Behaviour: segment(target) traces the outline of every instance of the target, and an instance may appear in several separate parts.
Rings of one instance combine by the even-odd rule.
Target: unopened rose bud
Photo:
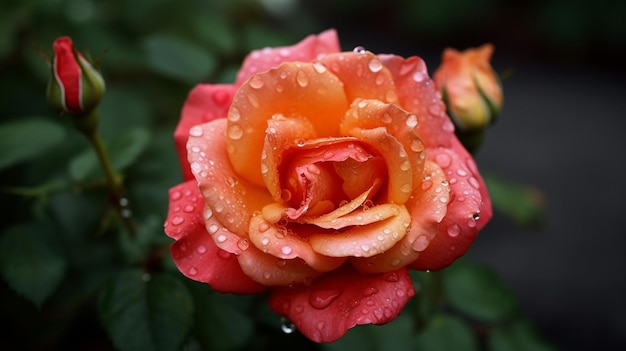
[[[54,55],[51,63],[52,75],[47,88],[47,97],[51,105],[60,112],[72,115],[87,115],[98,105],[105,91],[105,83],[99,71],[80,53],[74,49],[71,38],[67,37],[61,37],[54,41],[53,47]]]
[[[503,96],[500,82],[490,63],[490,59],[494,49],[492,45],[486,44],[478,48],[469,49],[462,52],[449,48],[444,51],[441,65],[434,74],[434,79],[438,88],[442,93],[449,114],[461,134],[473,134],[481,132],[484,128],[496,120],[503,104]]]

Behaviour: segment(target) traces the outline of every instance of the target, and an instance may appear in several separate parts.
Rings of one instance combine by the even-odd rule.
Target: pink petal
[[[251,245],[241,252],[237,257],[242,270],[253,280],[267,286],[285,286],[297,284],[307,285],[316,277],[321,274],[316,271],[302,260],[298,258],[292,259],[283,259],[266,254],[259,250],[253,245]]]
[[[355,271],[350,266],[346,265],[339,269],[323,275],[308,286],[284,287],[273,289],[269,298],[269,305],[277,313],[289,319],[303,335],[316,342],[331,342],[335,341],[345,334],[347,330],[359,324],[384,324],[396,318],[406,303],[414,294],[413,284],[405,268],[397,271],[374,275],[362,275]]]
[[[488,222],[492,215],[491,202],[485,185],[472,158],[455,137],[451,149],[438,148],[427,150],[427,154],[438,162],[442,167],[450,185],[451,193],[446,215],[439,225],[437,234],[411,267],[420,270],[436,270],[444,268],[466,252],[475,239],[478,232]]]
[[[202,213],[205,205],[195,181],[188,181],[170,189],[169,193],[170,205],[165,227],[165,233],[176,240],[170,247],[172,258],[178,268],[183,274],[191,279],[207,283],[216,291],[241,294],[256,293],[266,289],[263,285],[254,282],[243,273],[235,256],[218,248],[214,243],[211,237],[206,231]]]
[[[190,135],[187,147],[189,163],[211,216],[205,216],[208,232],[218,239],[216,243],[219,247],[232,253],[237,253],[237,249],[232,245],[242,238],[247,238],[249,222],[253,212],[259,211],[267,204],[272,202],[271,196],[264,188],[253,185],[238,176],[231,166],[226,148],[225,133],[227,121],[223,119],[218,119],[211,122],[193,127],[190,131]],[[217,235],[217,230],[223,230],[219,233],[227,237]]]
[[[393,75],[399,97],[400,105],[405,109],[415,114],[419,121],[415,131],[426,147],[450,146],[454,131],[454,125],[446,114],[445,107],[441,99],[441,94],[436,90],[435,85],[429,76],[424,61],[418,57],[411,57],[407,59],[392,55],[378,55],[380,59]]]
[[[181,118],[174,133],[175,145],[179,155],[184,179],[187,180],[194,179],[187,160],[187,151],[186,146],[189,135],[189,131],[193,126],[211,121],[218,118],[225,118],[231,105],[232,98],[236,89],[233,85],[222,85],[200,84],[192,89],[186,100],[181,113]]]
[[[237,76],[236,85],[240,85],[256,73],[263,72],[279,65],[284,62],[310,62],[315,60],[321,55],[340,51],[339,43],[336,31],[331,29],[323,32],[317,35],[310,35],[298,43],[292,46],[268,48],[252,51],[245,59]]]

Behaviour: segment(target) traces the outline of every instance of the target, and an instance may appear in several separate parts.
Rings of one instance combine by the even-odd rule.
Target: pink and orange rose
[[[170,207],[164,231],[175,240],[170,253],[181,272],[192,279],[208,283],[215,291],[247,294],[270,290],[269,305],[277,313],[290,319],[305,336],[317,342],[335,341],[356,324],[383,324],[394,319],[414,292],[408,269],[433,270],[444,268],[465,252],[492,215],[487,191],[473,159],[454,136],[454,127],[420,57],[404,58],[392,55],[377,55],[364,50],[341,52],[336,34],[333,30],[309,37],[294,46],[253,51],[245,60],[234,85],[199,84],[192,90],[184,106],[175,137],[185,181],[169,190]]]

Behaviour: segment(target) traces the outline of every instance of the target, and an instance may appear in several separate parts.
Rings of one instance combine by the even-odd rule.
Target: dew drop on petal
[[[326,67],[322,64],[318,62],[317,62],[313,64],[315,71],[321,74],[326,72],[327,71]]]
[[[340,291],[336,290],[318,290],[312,292],[309,297],[309,302],[311,306],[317,309],[323,309],[329,306],[341,293]]]
[[[367,287],[364,291],[364,296],[371,296],[377,293],[378,293],[379,290],[377,288],[373,287]]]
[[[415,251],[420,251],[420,252],[426,249],[429,244],[429,240],[427,236],[425,235],[420,235],[413,244],[413,247]]]
[[[244,251],[248,249],[250,244],[249,245],[249,241],[246,239],[240,239],[237,243],[238,248]]]
[[[180,191],[176,191],[172,193],[170,197],[171,199],[171,200],[175,201],[179,200],[182,196],[182,193]]]
[[[460,234],[461,230],[459,225],[457,224],[453,224],[448,227],[447,232],[450,237],[456,237]]]
[[[267,237],[263,237],[261,240],[261,244],[265,246],[266,246],[270,243],[270,239]]]
[[[421,71],[416,71],[413,75],[413,80],[416,82],[420,83],[424,81],[426,77],[426,75]]]
[[[239,140],[243,135],[243,130],[240,125],[236,124],[232,125],[231,125],[228,130],[228,137],[233,140]]]
[[[188,272],[189,275],[192,276],[197,275],[198,273],[197,269],[195,267],[191,267]]]
[[[410,114],[407,118],[406,122],[405,122],[408,127],[411,128],[415,128],[418,124],[418,120],[415,114]]]
[[[259,89],[263,87],[264,83],[262,76],[256,75],[249,80],[249,86],[254,89]]]
[[[204,254],[207,250],[207,248],[203,245],[199,245],[196,249],[196,251],[200,254]]]
[[[364,54],[366,53],[366,49],[362,46],[356,46],[353,50],[354,53],[360,54]]]
[[[298,73],[296,75],[296,80],[299,86],[304,87],[308,86],[309,82],[309,78],[307,74],[303,71],[298,71]]]
[[[285,334],[289,334],[293,333],[296,329],[294,324],[285,317],[281,317],[281,329]]]
[[[289,246],[283,246],[281,249],[282,254],[287,255],[291,254],[292,252],[292,248]]]
[[[227,236],[223,234],[219,234],[221,235],[218,235],[216,239],[218,243],[223,243],[227,240]]]
[[[181,224],[185,221],[184,217],[180,216],[176,216],[172,218],[171,223],[176,226]]]
[[[399,278],[396,272],[386,272],[388,273],[384,273],[383,278],[385,281],[392,282],[398,282],[399,280]]]
[[[190,135],[196,137],[200,137],[203,135],[203,131],[201,127],[199,126],[195,126],[191,128],[189,132]]]
[[[373,72],[375,73],[381,71],[383,67],[382,63],[377,59],[371,59],[368,64],[368,68]]]

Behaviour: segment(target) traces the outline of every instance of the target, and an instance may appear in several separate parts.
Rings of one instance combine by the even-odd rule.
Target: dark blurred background
[[[626,235],[624,227],[624,163],[622,153],[626,151],[626,91],[624,66],[626,43],[626,2],[615,0],[509,0],[385,1],[363,0],[257,0],[172,1],[162,0],[54,0],[40,1],[4,0],[0,6],[0,116],[2,122],[24,116],[51,114],[43,97],[49,69],[34,46],[39,46],[49,54],[52,41],[60,35],[72,35],[79,50],[88,50],[95,56],[107,49],[103,65],[108,90],[100,114],[124,117],[102,124],[104,136],[120,128],[146,124],[165,134],[171,133],[188,90],[198,82],[231,82],[242,58],[250,49],[294,43],[307,35],[336,27],[344,50],[361,45],[373,52],[423,56],[431,72],[438,66],[442,50],[449,46],[462,49],[488,42],[495,44],[494,68],[504,76],[505,103],[500,121],[489,130],[476,160],[485,172],[535,187],[544,194],[547,215],[541,225],[521,226],[502,215],[497,215],[479,237],[469,255],[492,266],[519,295],[525,312],[546,338],[562,350],[626,350],[626,282],[624,278]],[[19,218],[16,207],[2,205],[3,218]]]

